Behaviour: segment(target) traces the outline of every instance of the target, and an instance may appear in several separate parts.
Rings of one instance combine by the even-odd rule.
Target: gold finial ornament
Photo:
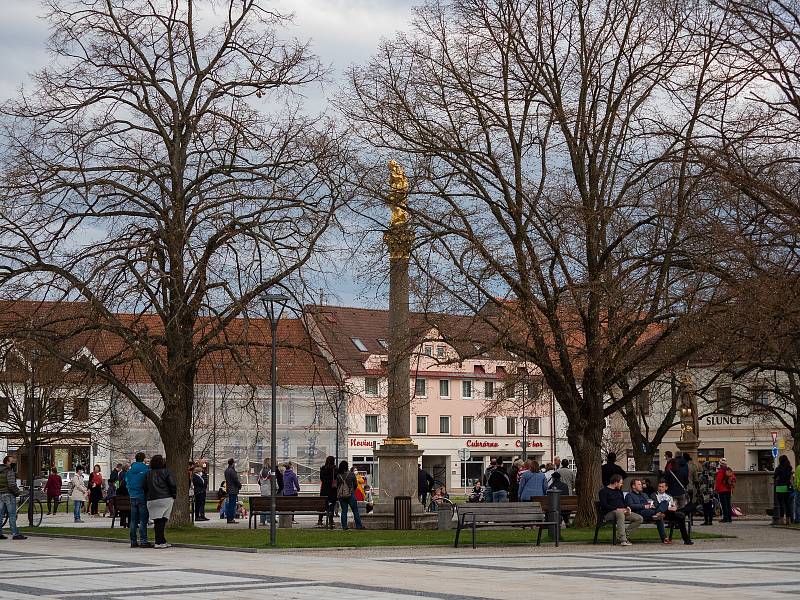
[[[388,246],[390,258],[395,259],[409,257],[413,239],[413,235],[408,224],[408,214],[407,209],[409,184],[403,168],[396,160],[389,160],[387,165],[389,170],[389,193],[387,202],[392,212],[388,228],[384,235],[384,240]]]

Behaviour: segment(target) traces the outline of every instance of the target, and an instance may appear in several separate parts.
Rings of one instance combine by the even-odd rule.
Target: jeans
[[[237,503],[238,503],[238,494],[228,494],[227,498],[226,511],[226,518],[229,523],[235,520]]]
[[[493,493],[490,487],[486,486],[485,488],[484,486],[484,501],[489,503],[493,502]]]
[[[73,503],[74,521],[78,522],[81,518],[81,512],[84,502],[82,501],[74,500]]]
[[[492,498],[492,502],[498,503],[503,502],[508,502],[508,492],[505,490],[499,490],[491,494]]]
[[[794,492],[794,506],[793,519],[794,523],[800,523],[800,491],[796,490]]]
[[[201,518],[205,518],[205,509],[206,491],[194,494],[194,511],[195,521]]]
[[[347,521],[347,510],[349,506],[352,511],[355,523],[357,529],[363,528],[358,509],[357,501],[353,493],[349,497],[340,499],[341,513],[341,521],[343,530],[348,528]]]
[[[149,514],[145,498],[131,497],[130,500],[131,507],[130,520],[130,540],[132,544],[137,543],[137,530],[138,528],[140,544],[147,543],[147,525],[149,518]]]
[[[731,494],[731,492],[719,492],[718,494],[720,501],[722,513],[722,522],[732,522]]]
[[[19,532],[17,525],[17,505],[16,498],[13,494],[5,493],[0,495],[0,535],[2,535],[2,523],[7,513],[8,517],[9,525],[12,535],[17,536]]]
[[[632,512],[628,514],[621,510],[608,512],[604,517],[604,521],[609,522],[616,521],[616,525],[617,535],[620,542],[625,542],[632,533],[642,524],[643,520],[641,515]],[[626,521],[628,525],[626,528]]]
[[[643,519],[643,521],[651,521],[654,515],[660,511],[656,508],[651,509],[645,509],[638,513]],[[660,519],[652,521],[655,524],[659,534],[659,536],[662,541],[666,539],[666,533],[663,519]]]

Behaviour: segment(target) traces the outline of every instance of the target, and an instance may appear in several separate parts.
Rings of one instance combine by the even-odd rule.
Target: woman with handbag
[[[352,510],[355,523],[357,529],[365,529],[361,522],[357,501],[355,497],[355,489],[357,485],[357,478],[354,467],[348,470],[348,462],[343,460],[340,463],[337,474],[337,496],[339,500],[341,508],[341,517],[342,529],[348,531],[347,516],[348,507]]]
[[[793,470],[787,455],[780,456],[778,465],[774,472],[774,490],[776,497],[779,511],[778,518],[778,524],[787,524],[791,523],[792,515],[792,478]]]

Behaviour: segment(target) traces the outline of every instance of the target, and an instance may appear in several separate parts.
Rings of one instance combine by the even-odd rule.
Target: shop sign
[[[531,448],[529,447],[539,448],[543,447],[543,443],[539,441],[527,441],[527,447]],[[521,440],[516,440],[515,445],[518,448],[522,447],[522,443]]]
[[[494,448],[499,447],[499,442],[494,441],[478,440],[466,440],[466,447],[490,448]]]
[[[743,425],[743,417],[739,416],[719,415],[712,415],[706,417],[706,426],[723,425]]]
[[[351,438],[349,442],[351,447],[364,447],[373,448],[376,442],[372,440]]]

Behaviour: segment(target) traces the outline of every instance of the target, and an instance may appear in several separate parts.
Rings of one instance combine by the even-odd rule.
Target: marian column
[[[700,444],[699,433],[699,423],[697,411],[697,407],[693,380],[687,369],[681,377],[679,381],[678,401],[679,403],[681,435],[680,441],[676,442],[678,449],[682,452],[688,453],[696,465],[697,461],[698,449]]]
[[[390,270],[389,289],[389,341],[387,375],[388,383],[387,411],[388,421],[388,435],[376,453],[379,463],[379,492],[380,502],[375,505],[375,518],[384,520],[383,526],[392,526],[389,521],[394,512],[394,498],[400,496],[410,496],[412,500],[412,509],[416,514],[422,509],[417,499],[418,459],[423,454],[413,442],[410,435],[410,358],[413,347],[410,331],[409,292],[409,258],[413,240],[407,212],[408,190],[408,181],[401,166],[392,159],[388,164],[389,172],[389,189],[388,204],[392,211],[390,223],[383,237],[388,249]],[[419,526],[416,518],[413,526]]]

